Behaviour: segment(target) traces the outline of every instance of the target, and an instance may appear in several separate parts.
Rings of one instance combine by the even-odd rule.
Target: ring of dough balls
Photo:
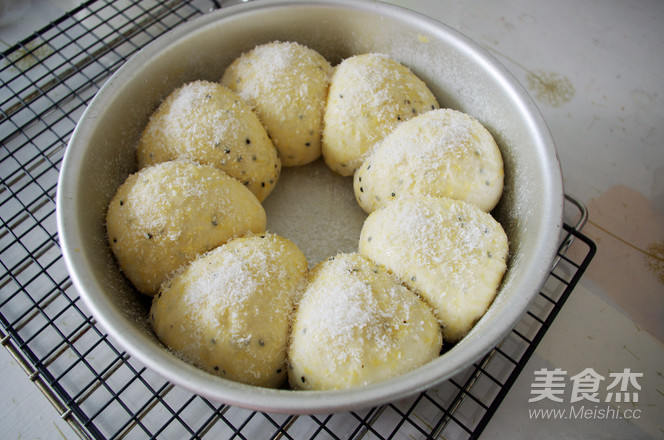
[[[485,312],[494,299],[505,272],[508,253],[508,241],[503,228],[492,216],[470,203],[451,199],[427,196],[400,197],[367,216],[360,235],[359,252],[378,264],[383,265],[403,280],[404,284],[424,298],[432,307],[443,327],[444,341],[455,342],[462,338]]]
[[[439,325],[430,307],[383,268],[356,253],[338,255],[320,263],[311,271],[308,285],[298,303],[293,323],[289,354],[289,382],[293,388],[311,390],[343,389],[382,381],[414,369],[438,357],[442,346],[442,337]]]
[[[181,357],[208,372],[232,380],[252,385],[272,388],[281,386],[287,379],[286,355],[294,297],[307,272],[306,256],[290,241],[273,233],[260,236],[250,236],[234,239],[194,260],[165,284],[153,300],[150,317],[155,333],[162,342]]]
[[[238,181],[217,168],[185,161],[171,161],[144,168],[128,177],[111,200],[107,213],[106,222],[109,243],[122,271],[140,292],[151,296],[155,294],[169,274],[199,255],[224,243],[233,237],[249,233],[263,233],[266,227],[266,214],[261,204],[251,192]]]
[[[419,114],[439,107],[436,98],[424,82],[405,66],[385,55],[372,53],[353,56],[343,60],[336,68],[331,80],[324,118],[324,128],[322,146],[322,154],[327,165],[334,171],[344,176],[351,176],[361,164],[367,151],[376,143],[381,140],[399,124]]]
[[[280,174],[281,164],[276,150],[260,120],[247,104],[236,94],[217,83],[206,81],[194,81],[180,87],[167,96],[150,118],[142,134],[137,147],[137,158],[139,168],[177,159],[184,159],[215,166],[244,183],[261,202],[268,196],[275,186]]]
[[[439,356],[443,341],[455,342],[464,337],[493,301],[506,269],[508,242],[502,227],[488,214],[502,194],[503,166],[499,150],[489,132],[471,117],[452,110],[441,110],[428,86],[405,66],[383,54],[362,54],[344,60],[334,69],[319,53],[295,42],[263,44],[237,58],[225,71],[219,83],[194,80],[171,93],[150,118],[137,147],[139,171],[129,176],[112,199],[105,217],[109,243],[122,271],[139,292],[154,296],[149,319],[158,338],[183,359],[215,375],[252,385],[279,388],[287,380],[294,389],[323,390],[348,388],[382,381],[419,367]],[[354,175],[354,192],[361,207],[369,214],[362,229],[357,253],[336,255],[308,271],[306,257],[290,240],[266,232],[266,215],[261,203],[277,184],[282,166],[305,165],[322,155],[329,169],[343,176]]]
[[[399,125],[372,150],[354,176],[354,193],[359,204],[368,214],[400,195],[430,195],[463,200],[474,204],[488,213],[496,206],[502,194],[504,173],[501,153],[493,137],[480,122],[464,113],[448,109],[438,109],[421,114]]]
[[[329,62],[315,50],[294,42],[275,42],[257,46],[234,60],[224,72],[220,82],[241,96],[254,110],[266,128],[279,153],[283,165],[288,167],[307,164],[321,156],[321,136],[323,115],[332,68]]]

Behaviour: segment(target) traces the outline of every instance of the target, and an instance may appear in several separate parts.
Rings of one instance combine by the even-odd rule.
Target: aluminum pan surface
[[[65,154],[58,189],[58,224],[63,252],[72,280],[97,320],[129,353],[171,381],[211,399],[258,410],[288,413],[328,413],[380,404],[424,390],[460,371],[492,348],[517,323],[548,274],[556,249],[562,222],[563,191],[559,165],[553,141],[534,103],[509,72],[485,51],[459,33],[435,21],[401,8],[377,3],[340,0],[299,2],[285,1],[257,2],[225,8],[188,22],[156,40],[134,56],[103,86],[80,120]],[[334,64],[351,55],[364,52],[384,52],[404,63],[429,84],[442,105],[465,111],[482,121],[497,139],[504,157],[506,173],[505,193],[494,213],[509,234],[511,258],[505,280],[496,301],[467,337],[436,361],[389,381],[350,390],[327,392],[308,392],[262,389],[214,377],[175,358],[157,342],[146,321],[147,300],[138,296],[119,271],[106,241],[103,219],[108,202],[127,175],[135,170],[134,148],[140,132],[154,108],[172,90],[186,81],[197,79],[218,80],[224,67],[240,54],[258,44],[275,40],[294,40],[318,50]]]

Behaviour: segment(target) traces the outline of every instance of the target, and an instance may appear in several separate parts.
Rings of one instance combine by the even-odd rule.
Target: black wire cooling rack
[[[585,220],[585,208],[568,197],[567,214],[578,220],[573,227],[565,224],[559,254],[544,287],[521,322],[493,351],[462,373],[417,396],[363,411],[320,416],[294,416],[260,413],[212,402],[172,385],[117,348],[113,340],[98,328],[69,280],[58,242],[55,215],[55,195],[60,164],[70,135],[88,102],[108,77],[133,53],[171,28],[220,5],[215,1],[91,0],[1,54],[0,65],[0,138],[3,142],[0,157],[0,264],[0,340],[56,409],[83,439],[199,438],[377,439],[394,438],[476,438],[483,431],[585,270],[595,252],[595,245],[579,231]]]

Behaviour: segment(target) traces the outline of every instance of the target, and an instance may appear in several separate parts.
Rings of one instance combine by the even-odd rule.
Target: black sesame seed
[[[304,376],[302,376],[301,379],[302,383],[306,383],[306,380]]]
[[[261,187],[265,187],[265,182],[261,182]]]
[[[362,180],[362,178],[360,177],[358,177],[358,181],[361,182]]]
[[[282,372],[282,369],[280,368],[276,370],[276,373],[279,374]]]
[[[124,201],[122,200],[121,199],[119,203],[121,207],[122,206],[124,205]]]
[[[401,116],[399,115],[397,115],[397,120],[400,121],[401,120]]]
[[[117,238],[113,238],[113,243],[117,243]]]
[[[217,371],[219,371],[219,366],[214,366],[214,370]]]
[[[224,149],[224,153],[229,154],[230,154],[231,150],[229,148],[225,148],[227,149]]]
[[[360,192],[364,192],[363,187],[360,187]]]
[[[258,342],[259,346],[264,346],[265,344],[265,343],[261,338]]]
[[[148,239],[152,239],[153,237],[153,235],[149,233],[148,232],[146,236]]]
[[[308,147],[312,144],[310,142],[306,142],[305,145],[307,147]]]
[[[339,98],[343,99],[344,95],[343,97],[343,94],[339,94]]]
[[[393,197],[397,196],[396,195],[395,192],[392,192],[391,195]]]
[[[251,140],[248,138],[246,138],[246,141],[245,141],[247,145],[251,144]]]

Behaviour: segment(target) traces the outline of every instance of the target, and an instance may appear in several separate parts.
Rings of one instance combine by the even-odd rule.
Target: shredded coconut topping
[[[309,287],[316,290],[316,294],[310,299],[304,321],[300,321],[300,326],[328,340],[329,344],[335,348],[335,354],[342,362],[351,359],[359,359],[366,343],[372,344],[382,350],[388,351],[393,344],[392,332],[400,326],[403,321],[408,319],[407,308],[402,306],[402,297],[398,295],[396,283],[387,289],[372,285],[369,278],[361,273],[368,268],[359,266],[343,256],[335,256],[335,260],[324,262],[325,279],[333,281],[315,283]]]
[[[383,150],[380,155],[385,158],[386,164],[391,166],[413,162],[424,168],[423,173],[435,170],[451,159],[459,159],[466,153],[474,138],[472,134],[473,127],[470,119],[464,118],[456,118],[452,121],[438,118],[434,115],[439,111],[434,111],[420,115],[417,119],[417,126],[414,119],[397,127],[393,133],[381,143]],[[408,143],[394,142],[388,140],[399,133],[406,134]]]
[[[268,252],[267,248],[248,246],[233,247],[232,251],[220,252],[212,251],[208,256],[213,255],[214,259],[197,272],[196,277],[189,286],[183,300],[188,309],[198,311],[202,322],[213,324],[217,321],[219,311],[223,311],[229,317],[231,337],[239,342],[244,338],[251,338],[251,335],[246,333],[246,327],[232,324],[247,321],[244,317],[253,308],[258,295],[269,294],[265,289],[270,281],[276,285],[283,286],[287,277],[287,272],[278,261],[283,256],[282,252]],[[286,302],[282,306],[290,309],[290,304]]]

